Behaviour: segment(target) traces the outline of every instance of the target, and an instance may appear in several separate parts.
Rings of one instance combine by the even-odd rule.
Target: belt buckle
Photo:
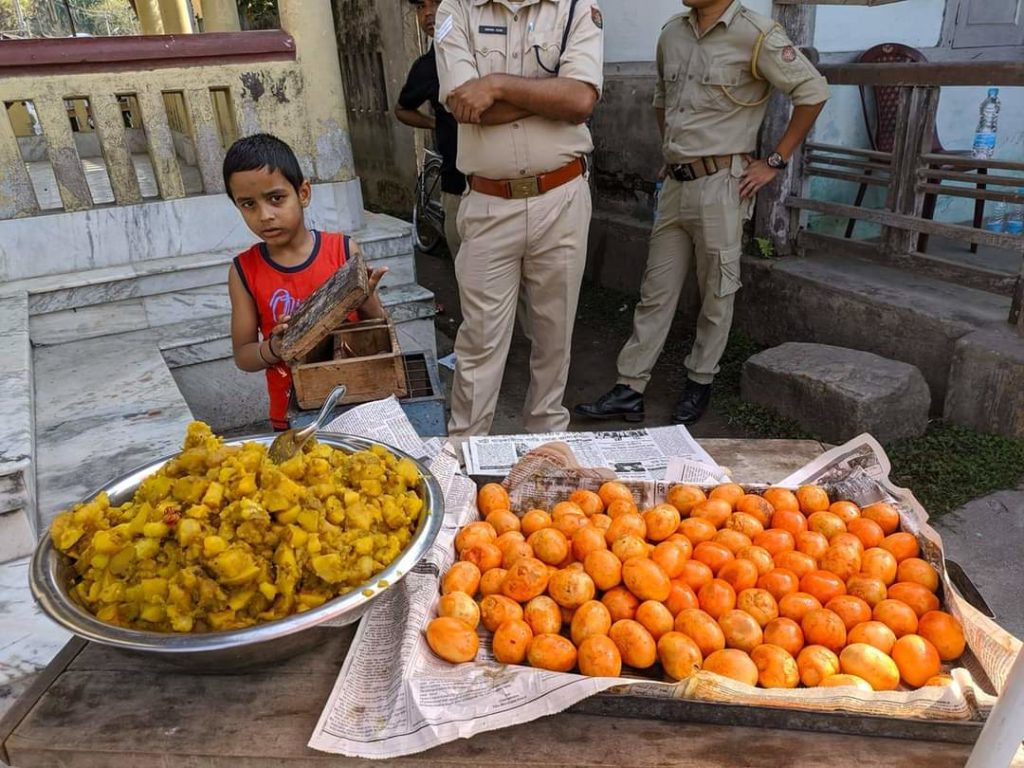
[[[674,167],[674,174],[677,180],[683,182],[695,180],[697,178],[692,169],[692,164],[679,164]]]
[[[523,199],[537,196],[540,194],[538,177],[535,176],[527,178],[510,180],[509,185],[510,199]]]

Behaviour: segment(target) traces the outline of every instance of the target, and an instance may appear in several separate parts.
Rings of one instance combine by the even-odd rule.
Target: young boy
[[[290,146],[269,134],[257,134],[236,141],[225,154],[223,173],[226,191],[239,210],[249,229],[262,240],[235,258],[229,270],[228,281],[232,309],[231,328],[234,361],[239,369],[250,372],[265,371],[270,402],[270,421],[276,432],[287,429],[292,380],[290,371],[279,355],[280,337],[287,328],[288,319],[298,306],[345,264],[350,255],[358,254],[358,245],[342,234],[308,230],[303,213],[313,193]],[[375,289],[387,269],[369,269],[369,296],[350,320],[381,318],[386,316]]]

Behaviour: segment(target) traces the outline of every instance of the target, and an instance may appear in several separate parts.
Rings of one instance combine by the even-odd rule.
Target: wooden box
[[[291,366],[296,399],[301,410],[318,408],[337,384],[345,384],[348,389],[340,404],[356,404],[392,396],[405,397],[408,392],[404,363],[394,326],[388,318],[342,324],[319,341],[314,347]]]

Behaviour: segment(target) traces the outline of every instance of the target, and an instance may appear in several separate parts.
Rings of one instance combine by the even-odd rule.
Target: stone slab
[[[265,375],[242,372],[235,365],[229,351],[227,356],[173,368],[171,372],[178,388],[195,417],[209,424],[214,431],[220,433],[259,423],[269,429],[268,418],[268,400]]]
[[[789,341],[824,343],[872,352],[887,358],[903,361],[919,367],[932,392],[933,415],[941,415],[956,340],[977,329],[1006,323],[1010,299],[850,258],[817,253],[807,258],[764,259],[745,257],[742,263],[744,287],[736,298],[736,325],[761,344],[771,347]]]
[[[0,514],[0,564],[31,554],[35,546],[36,536],[34,521],[34,511],[30,508],[24,508]]]
[[[945,555],[961,565],[995,614],[995,622],[1018,638],[1024,638],[1024,603],[1021,599],[1021,577],[1018,565],[1024,548],[1024,488],[995,493],[970,502],[962,507],[930,522],[942,537]]]
[[[59,311],[35,316],[30,318],[30,333],[33,343],[42,346],[59,345],[85,339],[89,339],[140,330],[148,328],[149,322],[142,299],[131,299]]]
[[[945,418],[953,423],[979,430],[1015,437],[1024,437],[1024,336],[1005,323],[1003,326],[974,332],[959,339],[956,344],[949,376],[944,412]]]
[[[744,364],[741,383],[741,395],[744,400],[769,408],[792,420],[827,442],[841,443],[867,431],[884,444],[903,438],[921,435],[927,427],[930,399],[929,389],[919,370],[909,364],[884,358],[872,353],[821,344],[789,342],[754,355]]]
[[[0,297],[0,360],[4,361],[0,369],[0,447],[0,513],[16,514],[16,510],[33,509],[35,502],[35,474],[33,460],[35,453],[34,403],[32,352],[29,336],[28,298],[26,293]],[[16,527],[12,516],[0,529],[0,562],[26,553],[23,525]],[[3,541],[9,535],[11,541]],[[33,535],[30,527],[29,538]]]

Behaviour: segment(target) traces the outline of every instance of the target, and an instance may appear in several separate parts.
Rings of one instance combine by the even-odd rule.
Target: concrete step
[[[805,258],[765,259],[746,257],[743,262],[744,287],[736,300],[737,324],[762,345],[773,346],[789,341],[813,342],[858,349],[915,365],[923,372],[932,394],[932,412],[941,416],[957,340],[978,329],[1005,326],[1009,310],[1008,298],[852,258],[815,253]]]

